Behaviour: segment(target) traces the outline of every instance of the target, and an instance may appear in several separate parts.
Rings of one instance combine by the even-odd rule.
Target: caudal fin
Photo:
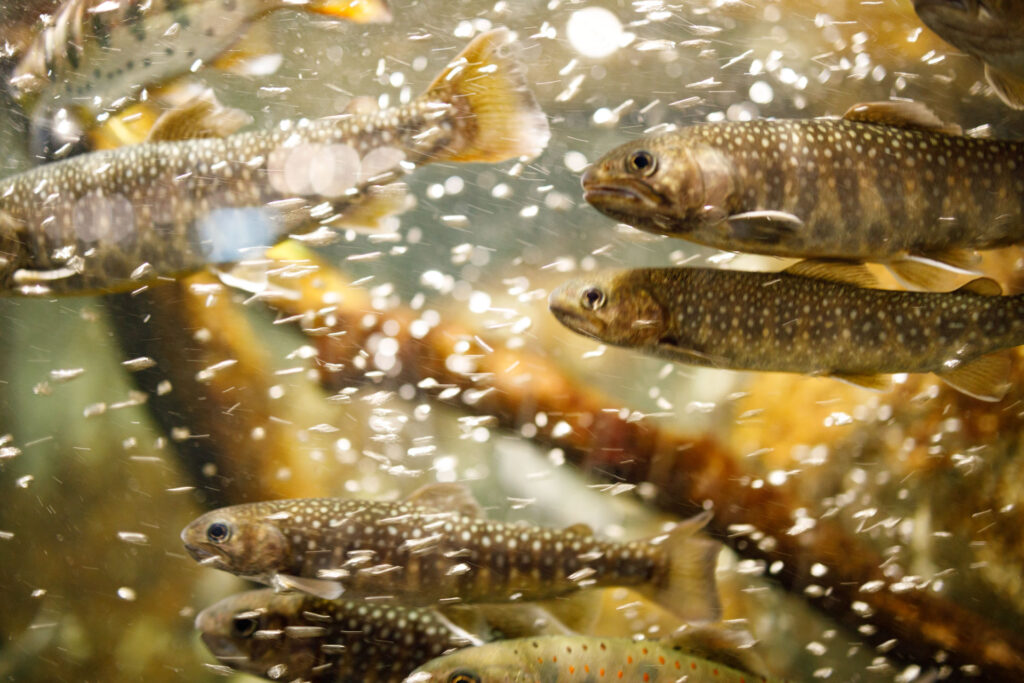
[[[721,610],[714,573],[718,555],[721,547],[717,542],[699,535],[700,530],[705,526],[712,516],[710,512],[705,512],[677,525],[662,543],[669,558],[668,571],[661,581],[643,591],[654,601],[677,615],[688,623],[716,621],[720,618]]]
[[[515,54],[512,32],[505,28],[499,28],[477,36],[435,80],[426,93],[425,98],[455,104],[459,111],[455,140],[443,160],[463,162],[497,162],[520,157],[534,158],[547,146],[550,134],[547,120],[527,85],[522,67]]]

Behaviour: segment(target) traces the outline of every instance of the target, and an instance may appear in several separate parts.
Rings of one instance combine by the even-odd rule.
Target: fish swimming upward
[[[212,61],[235,70],[266,71],[275,55],[250,54],[236,45],[253,23],[269,12],[289,8],[356,22],[390,21],[390,12],[384,0],[316,0],[300,3],[273,0],[68,0],[57,10],[51,22],[26,49],[8,81],[15,97],[31,114],[36,126],[68,127],[75,123],[68,117],[81,110],[93,117],[106,109],[117,109],[131,100],[146,86],[159,85],[196,70],[201,64]]]
[[[330,599],[371,597],[416,607],[443,604],[544,600],[592,587],[630,586],[648,594],[665,607],[690,620],[714,619],[719,611],[713,573],[718,545],[695,534],[707,522],[706,514],[683,523],[664,536],[645,541],[619,542],[598,539],[585,524],[562,530],[484,520],[477,504],[461,486],[438,484],[423,487],[405,502],[378,502],[327,498],[272,501],[235,506],[209,512],[187,526],[181,535],[187,551],[200,563],[278,587],[303,591]]]
[[[541,153],[549,136],[547,122],[527,87],[507,29],[498,29],[478,36],[438,77],[424,95],[406,105],[377,112],[284,122],[272,129],[227,135],[207,120],[218,119],[217,106],[202,98],[158,121],[147,143],[74,157],[0,180],[0,292],[47,293],[127,290],[159,277],[195,271],[207,265],[239,260],[246,249],[274,244],[290,235],[333,225],[375,225],[381,216],[404,208],[406,197],[394,181],[418,166],[433,162],[494,162]]]
[[[399,682],[417,667],[438,656],[464,647],[482,644],[501,637],[517,637],[568,632],[559,623],[533,604],[509,604],[451,608],[439,611],[348,600],[330,601],[299,593],[282,594],[266,589],[235,594],[200,612],[195,623],[206,646],[220,662],[236,670],[277,680],[302,680],[311,683],[368,683]],[[517,627],[505,631],[510,622]],[[468,624],[466,616],[475,617]]]
[[[1015,109],[1024,109],[1024,0],[914,0],[914,7],[922,22],[942,38],[963,51],[980,59],[985,63],[985,73],[990,84],[1004,102]]]
[[[627,143],[608,153],[585,172],[582,181],[587,201],[611,217],[643,229],[726,250],[798,258],[885,262],[901,280],[931,290],[947,286],[940,267],[971,268],[975,249],[990,249],[1024,241],[1024,143],[964,137],[956,127],[946,126],[920,104],[891,102],[856,105],[840,119],[762,120],[697,125]]]
[[[623,681],[635,683],[764,683],[777,680],[738,667],[743,661],[742,657],[729,657],[727,664],[710,657],[703,647],[693,649],[685,631],[678,638],[662,641],[636,641],[625,638],[601,638],[589,636],[553,636],[507,640],[464,649],[437,659],[421,667],[405,679],[405,683],[506,683],[534,681],[546,683],[598,683],[602,681]]]
[[[1008,388],[1009,359],[996,351],[1024,344],[1024,296],[1001,296],[997,283],[982,277],[949,294],[870,289],[870,276],[858,266],[847,266],[848,282],[831,281],[840,271],[833,265],[803,261],[783,272],[766,273],[694,268],[639,269],[607,273],[565,282],[549,295],[549,308],[564,326],[597,340],[690,364],[736,370],[773,371],[832,376],[874,389],[888,386],[882,374],[931,372],[960,391],[983,400],[1001,400]]]

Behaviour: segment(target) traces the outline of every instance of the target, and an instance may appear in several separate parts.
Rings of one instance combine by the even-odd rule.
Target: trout
[[[960,49],[984,62],[987,80],[1005,104],[1015,109],[1024,109],[1024,0],[914,0],[914,8],[923,23],[943,39]]]
[[[419,666],[440,655],[471,645],[479,645],[499,638],[571,633],[542,609],[531,604],[484,605],[477,607],[450,607],[439,611],[347,600],[330,601],[303,594],[278,594],[268,588],[233,595],[200,612],[195,623],[207,648],[223,664],[240,671],[277,680],[301,680],[316,683],[345,682],[355,683],[398,682]]]
[[[507,640],[464,649],[434,660],[418,669],[405,679],[405,683],[511,683],[517,681],[541,681],[548,683],[603,681],[627,681],[631,683],[763,683],[778,681],[747,668],[752,658],[726,651],[711,651],[685,631],[665,641],[636,641],[625,638],[601,638],[589,636],[552,636]]]
[[[436,484],[423,487],[404,502],[379,502],[325,498],[270,501],[234,506],[208,512],[187,526],[180,535],[188,552],[200,563],[285,589],[299,590],[328,599],[369,597],[417,607],[443,604],[542,600],[572,594],[580,589],[613,586],[633,586],[684,618],[707,619],[717,616],[718,605],[713,573],[718,545],[697,535],[709,517],[705,514],[676,526],[672,532],[654,539],[623,542],[601,540],[583,523],[563,530],[485,520],[474,498],[460,485]]]
[[[332,225],[375,225],[381,216],[403,209],[406,198],[394,181],[418,166],[433,162],[493,162],[538,154],[548,142],[548,124],[527,86],[507,29],[498,29],[478,36],[438,77],[424,95],[406,105],[376,112],[285,122],[272,129],[217,137],[225,131],[206,121],[223,119],[210,101],[201,99],[158,120],[147,143],[87,154],[36,168],[0,181],[0,291],[27,293],[108,292],[135,288],[158,277],[194,272],[206,265],[240,260],[245,250],[274,244],[290,235]]]
[[[957,127],[945,125],[920,104],[891,102],[855,105],[841,119],[761,120],[697,125],[627,143],[608,153],[585,172],[582,181],[586,200],[605,214],[644,230],[677,237],[725,250],[797,258],[884,262],[903,281],[929,290],[947,287],[941,267],[968,270],[975,264],[974,249],[990,249],[1024,241],[1024,143],[964,137]]]
[[[956,389],[981,400],[999,401],[1008,389],[1009,358],[997,351],[1024,344],[1024,296],[1002,296],[998,283],[981,277],[950,293],[909,292],[868,288],[872,283],[863,267],[847,266],[843,282],[835,265],[803,261],[783,272],[766,273],[694,268],[630,269],[568,281],[550,293],[549,308],[564,326],[599,341],[690,364],[736,370],[772,371],[831,376],[878,390],[887,386],[884,374],[932,372]]]
[[[15,98],[32,113],[34,134],[70,138],[78,125],[74,114],[83,112],[90,119],[107,109],[118,109],[132,100],[147,86],[159,85],[196,70],[199,64],[210,62],[239,71],[266,71],[273,58],[261,53],[272,47],[251,48],[251,55],[238,43],[254,23],[269,12],[290,8],[355,22],[390,21],[391,14],[384,0],[313,0],[301,4],[276,0],[67,0],[24,52],[8,81]],[[37,150],[44,144],[36,141],[33,145]]]

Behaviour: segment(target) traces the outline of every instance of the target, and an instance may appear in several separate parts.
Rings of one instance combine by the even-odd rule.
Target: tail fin
[[[668,569],[662,580],[642,591],[651,599],[689,623],[715,621],[720,618],[721,611],[714,571],[721,546],[716,541],[697,535],[712,517],[711,512],[705,512],[678,524],[661,543],[668,557]]]
[[[537,157],[547,145],[550,135],[547,119],[528,88],[521,64],[515,55],[511,32],[504,27],[477,36],[435,80],[426,93],[425,98],[455,104],[460,110],[455,143],[444,160],[463,162],[498,162],[517,157]]]

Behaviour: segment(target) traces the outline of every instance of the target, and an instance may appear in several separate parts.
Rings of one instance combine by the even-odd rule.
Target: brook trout
[[[563,626],[540,608],[530,604],[485,605],[477,607],[455,607],[439,611],[348,600],[330,601],[302,594],[279,594],[267,589],[240,593],[224,599],[199,613],[195,623],[206,646],[221,663],[240,671],[277,680],[302,680],[311,683],[370,683],[397,682],[429,660],[459,648],[486,643],[501,637],[517,637],[568,632]]]
[[[375,225],[381,216],[405,207],[401,186],[384,187],[420,165],[435,162],[493,162],[540,153],[549,136],[546,120],[527,87],[506,28],[478,36],[438,77],[423,96],[406,105],[377,112],[280,123],[275,129],[217,137],[223,130],[207,130],[205,120],[218,113],[210,101],[201,101],[156,123],[149,143],[82,155],[0,180],[0,292],[40,293],[129,290],[155,278],[194,271],[209,264],[239,260],[244,250],[273,244],[290,235],[329,225]]]
[[[186,527],[181,535],[187,551],[201,563],[271,585],[307,592],[327,599],[374,597],[412,606],[443,604],[543,600],[591,587],[631,586],[655,596],[658,603],[687,618],[712,619],[718,610],[713,571],[718,545],[695,534],[708,521],[705,515],[683,523],[662,537],[645,541],[617,542],[598,539],[585,524],[561,530],[483,520],[479,506],[461,486],[438,484],[423,487],[407,501],[395,503],[337,499],[282,500],[234,506],[206,513]]]
[[[914,7],[922,22],[943,39],[985,63],[985,73],[990,84],[1006,105],[1016,109],[1024,109],[1024,0],[914,0]]]
[[[946,126],[921,105],[894,102],[856,105],[840,119],[772,120],[698,125],[630,142],[611,151],[585,172],[582,180],[587,201],[609,216],[643,229],[727,250],[787,257],[885,262],[903,281],[929,289],[944,287],[940,266],[947,264],[963,270],[974,265],[972,250],[995,248],[1024,241],[1024,143],[976,139],[960,135],[958,127]]]
[[[995,351],[1024,344],[1024,296],[1004,297],[995,281],[981,278],[951,293],[909,292],[864,288],[871,283],[858,277],[858,267],[850,267],[849,283],[816,278],[837,276],[835,266],[801,262],[785,272],[765,273],[693,268],[636,269],[571,280],[550,293],[549,308],[564,326],[597,340],[694,365],[740,370],[771,371],[832,376],[872,388],[885,388],[885,374],[932,372],[957,389],[976,398],[993,401],[1003,398],[1008,388],[1009,359]]]
[[[553,636],[507,640],[460,650],[426,664],[405,679],[405,683],[509,683],[513,681],[542,681],[546,683],[564,683],[580,681],[627,681],[632,683],[763,683],[776,680],[742,668],[731,657],[728,664],[710,657],[703,647],[694,648],[685,631],[677,639],[662,641],[635,641],[625,638],[601,638],[589,636]]]

